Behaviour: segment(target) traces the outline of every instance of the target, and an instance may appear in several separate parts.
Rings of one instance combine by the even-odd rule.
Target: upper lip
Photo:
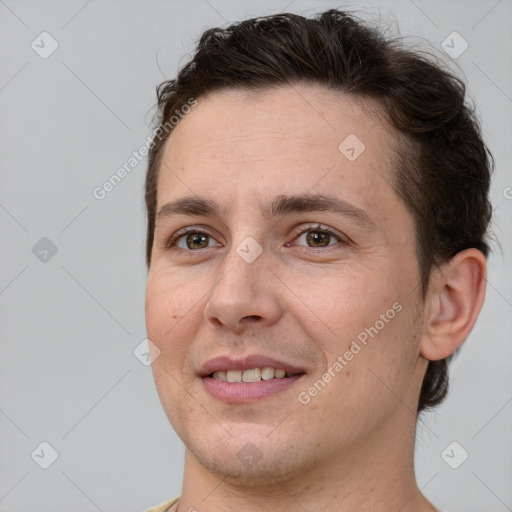
[[[295,374],[304,373],[304,370],[301,368],[276,359],[259,354],[254,354],[239,358],[231,356],[221,356],[209,360],[202,365],[199,371],[199,375],[203,377],[207,376],[216,371],[226,370],[243,370],[255,368],[271,367],[277,369],[281,369],[292,375]]]

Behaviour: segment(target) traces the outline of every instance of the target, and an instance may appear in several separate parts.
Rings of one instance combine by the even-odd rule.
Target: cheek
[[[172,341],[175,336],[176,327],[180,325],[179,320],[180,319],[182,306],[176,297],[176,292],[168,288],[163,280],[153,279],[148,280],[146,291],[145,308],[145,317],[147,336],[159,349],[162,355],[164,355],[171,350],[173,345],[176,345]]]
[[[149,338],[160,342],[164,336],[165,332],[170,329],[178,317],[179,313],[179,308],[178,304],[173,303],[172,298],[169,294],[165,293],[165,290],[160,287],[148,287],[145,304],[145,311],[146,325]]]
[[[152,323],[153,327],[162,328],[167,326],[167,329],[185,315],[186,311],[190,309],[193,303],[191,296],[191,287],[186,285],[189,283],[180,278],[174,271],[173,273],[155,269],[148,277],[146,289],[146,319]]]
[[[382,289],[374,279],[361,273],[351,273],[336,281],[332,280],[328,281],[329,286],[321,292],[311,293],[305,300],[310,309],[312,314],[322,321],[323,330],[327,335],[326,339],[330,349],[334,349],[338,352],[348,350],[352,340],[356,338],[360,333],[365,333],[365,329],[374,325],[379,319],[379,315],[391,308],[394,301],[390,298],[392,294],[387,290]],[[320,333],[315,329],[317,334],[311,333],[314,340]]]
[[[318,374],[308,385],[319,388],[318,394],[310,400],[322,411],[326,411],[332,422],[337,422],[336,418],[342,417],[348,435],[361,429],[361,425],[369,429],[378,424],[406,401],[414,371],[414,362],[409,346],[414,343],[409,327],[411,311],[406,311],[405,307],[381,326],[380,314],[391,310],[393,302],[384,301],[370,310],[368,305],[362,311],[354,306],[339,311],[338,337],[323,338],[326,357],[326,365],[323,375]],[[305,388],[305,393],[316,393],[315,389]],[[326,384],[315,384],[320,380]]]
[[[416,329],[413,322],[415,313],[412,303],[406,303],[403,299],[384,303],[380,309],[374,311],[373,317],[368,319],[355,338],[362,350],[353,359],[362,380],[361,386],[365,388],[373,403],[374,407],[379,407],[379,402],[397,406],[404,401],[410,387],[416,363],[417,344]],[[365,343],[360,342],[361,338]]]
[[[164,360],[170,363],[180,364],[184,358],[187,348],[195,337],[195,333],[201,323],[202,308],[205,293],[198,280],[191,280],[189,276],[181,279],[176,273],[170,274],[165,272],[155,273],[149,276],[146,289],[145,309],[146,327],[148,338],[156,344],[164,357],[160,361]]]
[[[304,322],[302,327],[307,330],[312,340],[316,340],[326,355],[327,362],[330,366],[340,356],[349,361],[342,373],[351,374],[351,378],[359,378],[368,379],[370,374],[369,369],[381,369],[385,374],[392,368],[408,363],[412,360],[410,347],[412,343],[413,331],[411,323],[412,312],[410,302],[405,303],[404,295],[399,285],[388,272],[368,272],[349,275],[344,279],[340,279],[337,286],[332,286],[322,295],[317,293],[312,297],[311,308],[323,321],[323,336],[318,329],[313,329]]]

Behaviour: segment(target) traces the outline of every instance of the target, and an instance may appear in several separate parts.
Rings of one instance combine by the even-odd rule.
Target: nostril
[[[223,323],[216,317],[210,317],[209,319],[211,323],[215,325],[217,327],[222,327],[223,325]]]

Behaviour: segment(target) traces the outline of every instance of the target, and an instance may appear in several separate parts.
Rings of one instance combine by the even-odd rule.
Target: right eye
[[[199,249],[204,249],[213,246],[218,245],[213,238],[207,233],[194,228],[187,228],[189,229],[182,230],[176,233],[166,242],[165,247],[167,249],[171,249],[172,247],[176,247],[181,250],[188,251],[193,251]],[[215,242],[211,246],[210,242]]]

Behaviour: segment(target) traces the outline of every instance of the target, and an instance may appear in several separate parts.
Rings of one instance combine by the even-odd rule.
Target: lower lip
[[[231,383],[210,377],[205,377],[202,379],[208,392],[215,397],[228,403],[248,403],[280,392],[289,388],[295,384],[305,374],[300,374],[289,377],[281,378],[275,378],[267,380],[262,380],[252,383]]]

